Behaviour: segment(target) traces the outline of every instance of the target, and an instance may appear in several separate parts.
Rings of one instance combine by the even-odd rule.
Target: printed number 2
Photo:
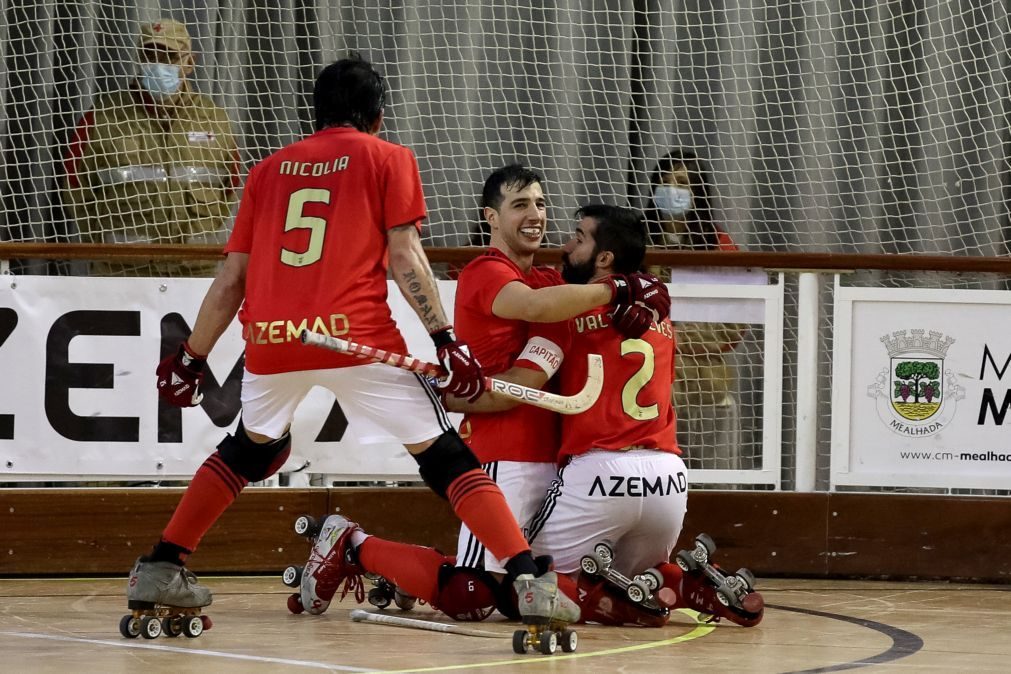
[[[327,222],[324,218],[304,215],[303,211],[306,203],[321,203],[329,205],[331,196],[330,190],[322,189],[304,188],[291,194],[289,201],[285,223],[285,233],[294,229],[310,229],[310,236],[308,246],[303,252],[297,252],[282,248],[280,258],[284,264],[295,267],[307,266],[319,261],[322,256],[323,244]]]
[[[650,343],[641,339],[627,339],[621,342],[621,357],[634,353],[643,355],[643,363],[639,369],[625,384],[622,390],[622,403],[623,411],[632,418],[640,421],[654,419],[659,416],[658,405],[655,403],[647,407],[643,407],[638,404],[637,399],[640,392],[650,381],[654,373],[655,365],[654,349]]]

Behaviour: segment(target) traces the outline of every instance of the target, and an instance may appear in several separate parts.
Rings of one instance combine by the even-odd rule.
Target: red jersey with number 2
[[[426,213],[420,177],[415,158],[411,150],[349,127],[326,128],[269,156],[250,171],[230,238],[224,251],[249,254],[244,303],[239,313],[246,345],[246,369],[257,374],[360,365],[366,361],[319,348],[302,346],[297,339],[303,327],[402,354],[407,348],[387,305],[387,231],[400,225],[419,225]]]
[[[568,341],[563,345],[564,360],[559,371],[561,394],[573,395],[583,388],[587,379],[587,354],[598,354],[602,356],[604,372],[603,388],[596,403],[586,412],[562,417],[562,444],[558,462],[564,463],[566,457],[584,453],[593,448],[618,451],[634,448],[656,449],[680,454],[675,435],[675,415],[671,402],[671,390],[674,379],[675,330],[669,318],[655,324],[639,339],[625,338],[612,327],[607,306],[586,313],[568,322]]]
[[[534,289],[562,284],[563,280],[556,270],[546,267],[534,267],[526,274],[501,251],[493,248],[470,262],[460,274],[457,286],[454,315],[454,322],[458,336],[467,343],[487,375],[495,375],[515,366],[537,368],[535,364],[517,359],[527,342],[531,326],[523,321],[496,317],[491,310],[499,291],[509,283],[520,282]],[[503,412],[469,414],[461,425],[461,433],[482,464],[497,461],[552,462],[556,460],[559,445],[558,416],[552,412],[524,404]]]

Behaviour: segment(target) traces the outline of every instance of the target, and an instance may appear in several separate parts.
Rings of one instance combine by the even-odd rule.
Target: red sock
[[[456,478],[447,488],[447,496],[454,511],[481,543],[498,559],[504,561],[530,549],[498,485],[482,469],[472,469]]]
[[[193,552],[205,534],[235,499],[248,482],[242,477],[233,472],[224,462],[219,453],[215,452],[200,467],[189,485],[162,535],[162,540],[178,545]]]
[[[405,593],[423,600],[431,605],[438,594],[438,584],[439,570],[442,564],[451,562],[451,558],[445,556],[431,548],[390,541],[370,536],[357,548],[358,558],[361,566],[369,572],[381,575],[399,588]]]

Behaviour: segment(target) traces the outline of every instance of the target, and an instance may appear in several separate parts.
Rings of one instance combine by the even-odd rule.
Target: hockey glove
[[[438,360],[447,373],[446,377],[438,382],[438,387],[442,392],[466,399],[471,402],[477,399],[485,389],[484,376],[480,365],[476,358],[472,355],[468,346],[456,338],[450,325],[430,334],[436,347]]]
[[[652,312],[654,321],[658,321],[669,316],[671,303],[668,288],[655,276],[648,273],[631,273],[633,274],[612,275],[604,281],[612,288],[612,302],[615,306],[626,305],[638,305],[646,308]]]
[[[199,392],[199,387],[202,381],[206,364],[206,357],[195,354],[189,348],[185,340],[180,346],[176,354],[165,358],[156,369],[158,394],[168,403],[177,407],[190,407],[198,405],[204,396]]]
[[[611,314],[612,324],[617,331],[627,338],[638,338],[646,334],[655,320],[651,310],[639,305],[627,305],[623,304],[616,307]]]

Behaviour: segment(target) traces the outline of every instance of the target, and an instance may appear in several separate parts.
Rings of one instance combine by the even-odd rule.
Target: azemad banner
[[[837,288],[833,372],[832,483],[844,485],[1011,489],[1011,293],[1001,291]]]
[[[211,354],[202,403],[196,408],[179,409],[161,403],[155,390],[155,365],[189,334],[210,279],[70,278],[0,275],[0,481],[86,477],[188,478],[239,420],[243,345],[239,323],[234,322]],[[363,446],[331,393],[316,388],[298,409],[292,428],[292,455],[284,470],[300,469],[362,479],[417,479],[416,464],[394,440]],[[429,337],[392,282],[389,293],[392,312],[415,355],[429,360],[435,357]],[[270,325],[261,326],[259,333],[271,339],[291,339],[297,329]],[[456,284],[441,283],[443,302],[451,309]],[[340,324],[325,317],[315,320],[316,330],[341,330]]]

